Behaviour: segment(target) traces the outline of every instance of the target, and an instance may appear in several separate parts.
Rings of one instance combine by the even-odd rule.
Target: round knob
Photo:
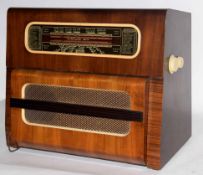
[[[178,71],[178,69],[179,69],[183,68],[184,64],[184,59],[181,57],[176,57],[173,55],[171,55],[169,59],[169,72],[172,74]]]

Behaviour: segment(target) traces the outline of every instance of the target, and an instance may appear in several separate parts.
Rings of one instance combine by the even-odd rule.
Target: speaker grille
[[[67,86],[66,87],[60,86],[55,86],[35,84],[26,84],[23,89],[23,96],[25,99],[46,101],[53,102],[69,103],[74,104],[104,107],[123,109],[130,109],[130,97],[127,92],[123,91],[118,91],[95,89],[71,87]],[[35,125],[41,125],[47,127],[52,127],[64,129],[75,130],[86,132],[91,132],[103,134],[123,136],[128,134],[130,129],[130,122],[126,121],[111,119],[100,118],[88,116],[80,115],[68,114],[33,110],[29,110],[25,109],[27,110],[23,110],[23,117],[24,121],[28,124]]]

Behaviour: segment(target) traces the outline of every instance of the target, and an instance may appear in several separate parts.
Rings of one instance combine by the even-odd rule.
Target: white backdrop
[[[202,50],[203,32],[203,19],[202,21],[203,14],[201,0],[194,0],[196,1],[188,0],[142,0],[81,0],[34,0],[30,1],[26,0],[0,0],[0,100],[5,98],[5,86],[6,50],[6,15],[8,7],[37,7],[68,8],[172,8],[185,11],[188,11],[192,13],[192,48],[192,80],[193,110],[193,114],[199,114],[203,112],[203,103],[201,103],[203,96],[203,84],[201,81],[201,75],[203,75],[203,65]]]
[[[126,174],[131,175],[169,175],[173,174],[178,175],[201,175],[203,171],[203,153],[202,149],[203,145],[203,129],[202,125],[203,121],[203,104],[202,100],[203,96],[203,82],[201,78],[203,74],[203,57],[201,59],[203,47],[201,41],[203,41],[203,14],[201,0],[121,0],[44,0],[0,0],[0,174],[12,175],[16,174],[27,175],[25,174],[52,175],[78,174],[110,175],[114,174],[121,175]],[[91,159],[60,154],[23,149],[15,153],[11,154],[8,153],[5,142],[4,115],[4,104],[1,100],[5,99],[6,60],[6,16],[8,7],[37,7],[41,8],[45,7],[60,8],[172,8],[185,11],[188,11],[192,13],[192,89],[193,127],[193,136],[190,140],[161,171],[153,171],[143,167],[133,165],[104,161],[96,159]]]

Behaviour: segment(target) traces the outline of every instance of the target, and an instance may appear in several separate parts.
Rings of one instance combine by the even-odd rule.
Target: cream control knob
[[[177,57],[173,55],[171,55],[169,59],[169,72],[172,74],[178,71],[178,69],[179,69],[183,68],[184,64],[184,59],[181,57]]]

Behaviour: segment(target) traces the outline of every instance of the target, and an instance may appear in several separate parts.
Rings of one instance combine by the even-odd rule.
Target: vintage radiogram
[[[155,169],[160,169],[179,149],[188,139],[191,135],[191,17],[189,13],[172,10],[133,10],[65,9],[14,9],[8,9],[7,44],[7,91],[6,114],[6,132],[8,148],[13,149],[22,147],[46,150],[131,163],[143,165]]]

